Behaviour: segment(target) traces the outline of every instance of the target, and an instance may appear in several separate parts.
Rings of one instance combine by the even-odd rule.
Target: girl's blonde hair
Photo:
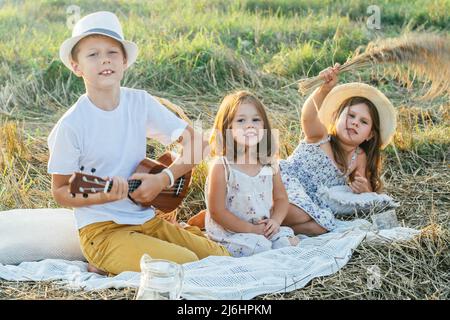
[[[351,97],[343,102],[333,115],[333,124],[330,129],[331,140],[330,141],[335,161],[346,173],[348,170],[348,166],[344,151],[339,143],[336,131],[336,124],[339,117],[345,108],[362,103],[367,105],[372,121],[372,138],[361,143],[359,147],[363,149],[367,156],[366,175],[374,192],[380,192],[382,188],[381,173],[382,163],[381,152],[380,152],[382,143],[380,135],[380,122],[378,112],[374,104],[369,100],[363,97]],[[354,179],[353,173],[350,177],[351,181]]]
[[[257,151],[258,161],[264,165],[272,165],[276,154],[276,143],[264,105],[255,95],[247,91],[239,91],[225,96],[220,105],[219,109],[215,118],[213,130],[209,141],[211,149],[211,157],[222,156],[230,157],[230,148],[233,148],[233,159],[230,160],[236,161],[237,151],[237,144],[234,140],[231,134],[231,130],[232,122],[236,114],[238,108],[241,104],[246,103],[254,105],[263,120],[265,132],[263,139],[257,144]]]

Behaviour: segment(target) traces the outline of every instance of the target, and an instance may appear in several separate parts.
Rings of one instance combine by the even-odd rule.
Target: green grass
[[[244,88],[255,92],[266,104],[273,127],[281,130],[281,154],[284,158],[292,152],[302,135],[299,120],[300,109],[306,97],[299,96],[295,85],[289,85],[301,78],[313,75],[336,62],[342,63],[359,47],[378,37],[396,36],[407,30],[429,29],[448,34],[450,29],[450,0],[376,1],[381,10],[381,30],[371,30],[366,27],[367,8],[373,1],[240,0],[152,1],[0,1],[0,210],[21,208],[58,207],[50,195],[50,178],[46,171],[48,152],[45,140],[53,125],[84,91],[84,84],[58,60],[58,47],[71,33],[66,24],[68,5],[79,5],[82,15],[99,10],[115,11],[123,25],[125,37],[136,42],[141,50],[137,63],[127,71],[123,82],[124,86],[146,89],[151,93],[168,99],[182,107],[191,119],[201,119],[205,130],[211,126],[220,100],[231,90]],[[385,150],[384,178],[387,191],[402,204],[397,214],[404,225],[424,230],[420,238],[404,245],[360,246],[345,269],[329,277],[315,279],[306,288],[287,294],[268,295],[260,298],[287,299],[309,298],[424,299],[450,299],[450,258],[448,249],[450,217],[449,153],[450,147],[450,108],[448,96],[422,102],[414,97],[422,83],[418,83],[409,91],[391,78],[367,70],[342,76],[342,81],[361,81],[375,85],[391,99],[399,112],[399,125],[393,144]],[[54,283],[23,284],[0,282],[0,298],[82,298],[133,298],[129,290],[111,290],[106,293],[71,293],[57,287]],[[184,220],[205,207],[203,191],[207,169],[205,162],[196,169],[190,193],[180,208],[179,217]],[[366,265],[378,264],[386,280],[379,291],[369,291],[364,286]],[[163,146],[152,143],[160,154]]]

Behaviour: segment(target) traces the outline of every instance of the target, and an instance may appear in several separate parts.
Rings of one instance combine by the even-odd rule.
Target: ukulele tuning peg
[[[83,193],[83,198],[88,198],[88,194],[87,193]]]
[[[80,171],[83,171],[84,170],[84,166],[81,166],[80,169]]]
[[[74,198],[76,197],[75,193],[71,193],[71,197]]]
[[[95,173],[96,169],[94,168],[92,168],[91,171],[91,173]]]

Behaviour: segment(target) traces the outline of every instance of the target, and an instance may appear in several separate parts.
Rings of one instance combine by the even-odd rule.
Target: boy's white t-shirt
[[[120,176],[128,179],[133,173],[139,162],[146,157],[146,138],[153,138],[165,145],[177,140],[188,124],[171,112],[145,91],[121,87],[120,92],[120,103],[113,111],[105,111],[95,106],[85,94],[63,115],[52,130],[48,138],[48,143],[50,155],[48,165],[48,173],[53,174],[69,175],[80,170],[81,165],[86,173],[91,174],[91,169],[95,168],[94,175],[102,177]],[[153,209],[140,207],[127,198],[121,200],[98,205],[74,208],[75,217],[79,229],[87,225],[98,222],[111,221],[120,224],[142,224],[154,217],[155,213]]]

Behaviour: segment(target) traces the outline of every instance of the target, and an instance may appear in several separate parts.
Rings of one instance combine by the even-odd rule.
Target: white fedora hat
[[[72,32],[72,37],[64,41],[60,47],[60,51],[59,52],[60,58],[66,67],[72,70],[72,67],[70,63],[72,49],[81,39],[89,35],[98,34],[110,37],[122,43],[126,52],[127,62],[127,68],[131,66],[136,60],[138,52],[138,48],[136,44],[132,42],[124,40],[122,29],[119,21],[117,17],[114,13],[105,11],[100,11],[85,16],[76,23]]]
[[[319,118],[327,129],[332,123],[334,114],[344,101],[352,97],[362,97],[367,99],[374,104],[378,112],[380,123],[380,136],[382,144],[381,148],[384,149],[390,142],[395,132],[397,121],[396,119],[397,115],[395,110],[392,104],[386,96],[380,91],[374,87],[363,83],[349,83],[336,86],[326,96],[318,113]]]

